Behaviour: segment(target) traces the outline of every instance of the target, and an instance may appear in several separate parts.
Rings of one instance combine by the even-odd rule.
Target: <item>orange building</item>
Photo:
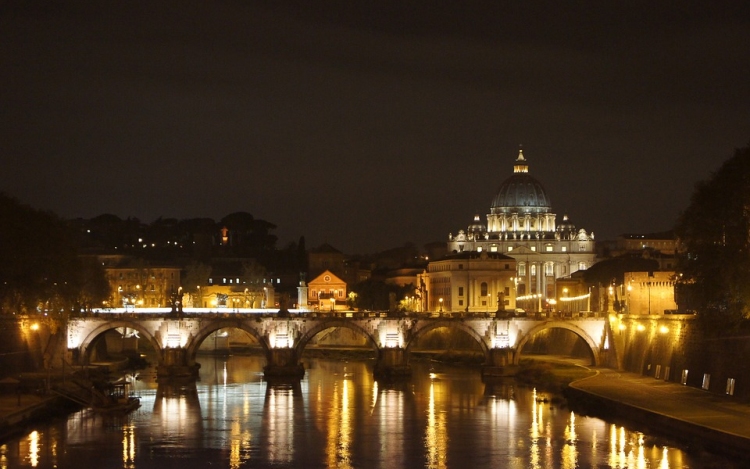
[[[347,309],[346,301],[347,299],[347,287],[344,281],[329,270],[326,270],[316,277],[307,284],[308,288],[308,304],[310,308],[321,312]]]

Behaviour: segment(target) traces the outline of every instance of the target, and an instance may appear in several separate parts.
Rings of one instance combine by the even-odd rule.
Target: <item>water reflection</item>
[[[485,467],[540,468],[606,467],[620,469],[678,469],[703,466],[710,457],[714,467],[741,467],[709,455],[685,453],[670,443],[614,424],[574,413],[533,389],[519,387],[513,382],[482,384],[476,369],[430,369],[430,364],[413,364],[414,378],[401,383],[379,383],[372,379],[371,362],[311,361],[305,380],[289,383],[267,383],[262,376],[263,360],[257,357],[204,358],[199,383],[168,384],[144,381],[138,385],[143,407],[127,416],[106,416],[87,411],[76,412],[64,422],[44,425],[0,446],[0,469],[35,467],[122,467],[128,469],[202,468],[207,466],[232,469],[273,467],[306,468],[452,468]]]
[[[436,382],[433,375],[431,375],[427,413],[427,423],[425,440],[425,444],[427,451],[427,463],[425,467],[429,469],[442,468],[447,468],[448,440],[448,432],[446,420],[446,411],[438,408],[446,399],[442,394],[443,388],[440,381]]]
[[[405,386],[391,384],[380,386],[374,381],[373,386],[373,393],[376,397],[376,405],[371,413],[376,419],[378,426],[377,440],[381,451],[381,455],[379,467],[386,469],[393,467],[404,467],[406,435],[404,425],[405,401]]]

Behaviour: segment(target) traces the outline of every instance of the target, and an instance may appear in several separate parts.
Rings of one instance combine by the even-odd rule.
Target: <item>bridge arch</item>
[[[309,329],[302,335],[294,346],[296,356],[301,357],[304,350],[308,343],[319,333],[327,329],[335,327],[341,327],[350,329],[365,336],[373,351],[379,352],[378,342],[369,331],[362,327],[354,321],[338,318],[324,319],[318,323],[313,327]]]
[[[582,339],[588,346],[593,366],[600,366],[600,357],[599,355],[600,349],[595,340],[583,329],[578,326],[573,322],[569,321],[549,321],[537,325],[528,330],[527,332],[518,338],[516,349],[513,360],[513,365],[519,365],[521,352],[526,343],[536,334],[545,330],[552,329],[564,329],[572,332]]]
[[[92,344],[102,335],[108,331],[124,327],[135,330],[139,333],[140,337],[146,339],[156,352],[158,356],[161,356],[162,349],[161,345],[151,333],[139,321],[131,321],[123,319],[119,319],[100,324],[88,333],[81,342],[78,348],[78,363],[84,365],[88,365],[90,361],[91,351]]]
[[[443,327],[459,330],[465,332],[479,344],[485,359],[485,363],[489,363],[490,359],[490,349],[484,337],[478,333],[475,329],[461,321],[452,320],[446,319],[447,320],[428,321],[421,321],[416,324],[405,348],[408,354],[419,338],[436,329]]]
[[[186,357],[188,365],[194,365],[198,350],[207,337],[211,334],[221,329],[227,329],[234,328],[239,329],[249,334],[258,341],[264,350],[264,354],[267,356],[270,348],[266,339],[259,330],[252,326],[253,322],[247,320],[226,318],[228,319],[218,319],[202,322],[199,329],[190,338],[185,346],[186,352]]]

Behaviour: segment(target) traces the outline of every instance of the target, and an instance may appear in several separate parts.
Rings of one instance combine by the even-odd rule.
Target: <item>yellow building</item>
[[[516,259],[501,253],[483,252],[464,252],[447,256],[437,261],[433,261],[428,264],[426,273],[421,276],[426,289],[422,294],[423,307],[425,311],[438,312],[495,312],[499,310],[514,310],[516,306]]]
[[[345,282],[328,270],[326,270],[316,277],[307,284],[308,290],[308,304],[310,308],[321,312],[347,309],[346,301],[347,299],[347,287]]]
[[[624,277],[623,294],[626,302],[625,312],[632,314],[644,315],[653,314],[663,314],[676,311],[678,307],[675,300],[674,290],[675,286],[674,272],[654,271],[656,272],[626,272]]]
[[[181,293],[180,282],[180,268],[173,267],[132,266],[130,267],[105,267],[106,276],[110,284],[112,295],[110,303],[112,307],[171,307],[173,300]]]

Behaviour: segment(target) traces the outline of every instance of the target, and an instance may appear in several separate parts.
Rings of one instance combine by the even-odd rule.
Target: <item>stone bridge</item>
[[[606,362],[612,344],[611,329],[606,318],[586,316],[566,319],[557,317],[512,318],[454,313],[390,316],[385,313],[311,313],[265,314],[234,312],[212,313],[140,311],[116,313],[100,312],[92,315],[70,319],[67,325],[67,346],[69,355],[76,364],[85,365],[89,363],[94,343],[102,334],[113,329],[135,331],[140,340],[147,340],[161,358],[157,370],[160,377],[197,376],[196,354],[202,342],[213,333],[221,329],[236,328],[248,333],[260,343],[266,354],[265,376],[303,377],[305,371],[299,360],[307,344],[319,333],[330,328],[341,327],[351,329],[364,336],[377,354],[375,374],[382,377],[409,374],[408,354],[418,338],[437,328],[443,327],[463,331],[476,340],[485,355],[483,374],[489,376],[506,374],[519,360],[520,352],[531,337],[544,330],[558,328],[573,332],[588,345],[593,366]]]

